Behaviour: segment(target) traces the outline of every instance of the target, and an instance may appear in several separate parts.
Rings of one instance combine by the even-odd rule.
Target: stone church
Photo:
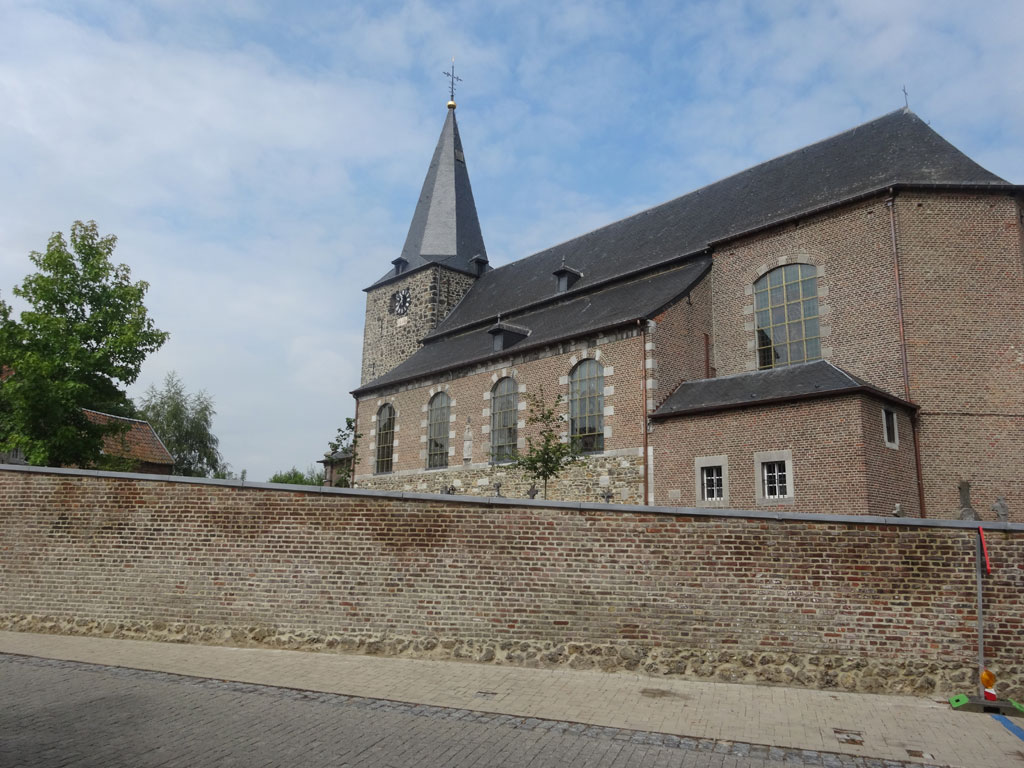
[[[983,169],[905,108],[497,269],[489,265],[452,101],[401,252],[367,293],[361,383],[354,393],[360,442],[354,481],[363,488],[482,495],[525,496],[530,483],[509,462],[525,444],[529,396],[559,403],[565,419],[563,439],[576,441],[585,458],[548,486],[551,499],[661,505],[952,518],[970,504],[981,519],[1024,520],[1024,250],[1021,188]]]

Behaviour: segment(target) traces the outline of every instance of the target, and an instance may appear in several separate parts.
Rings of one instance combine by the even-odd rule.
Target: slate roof
[[[916,406],[881,390],[825,360],[765,370],[715,378],[683,382],[653,414],[651,418],[661,418],[775,402],[859,392],[865,392],[910,407]]]
[[[123,435],[108,435],[104,437],[104,453],[113,456],[132,459],[142,462],[172,466],[174,462],[173,458],[150,424],[146,421],[127,418],[83,408],[84,415],[93,423],[103,425],[113,422],[128,423],[128,431]]]
[[[432,263],[439,263],[456,270],[476,275],[478,270],[471,260],[480,255],[486,262],[486,252],[474,201],[454,109],[450,107],[426,176],[401,255],[407,262],[403,275]],[[371,288],[395,278],[399,273],[393,268],[377,281]]]
[[[506,356],[561,340],[612,328],[655,315],[676,298],[689,291],[711,268],[711,256],[701,256],[669,269],[621,281],[585,294],[566,293],[563,300],[517,314],[514,319],[514,325],[530,331],[526,338],[498,353],[493,352],[493,342],[486,326],[428,342],[401,364],[382,376],[355,390],[354,394],[373,390],[383,386],[483,361],[489,358]]]
[[[909,110],[902,109],[842,133],[751,168],[673,200],[484,274],[459,304],[427,338],[441,336],[555,296],[554,272],[564,263],[583,273],[572,292],[591,290],[596,284],[701,251],[710,245],[765,226],[898,185],[975,186],[1013,190],[1015,186],[989,172],[954,147]]]

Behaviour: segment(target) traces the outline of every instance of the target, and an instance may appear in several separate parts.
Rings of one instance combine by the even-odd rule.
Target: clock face
[[[391,296],[390,305],[390,312],[398,316],[405,316],[410,308],[411,300],[409,289],[406,288],[396,292]]]

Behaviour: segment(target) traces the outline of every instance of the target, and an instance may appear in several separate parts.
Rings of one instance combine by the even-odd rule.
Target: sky
[[[448,67],[455,56],[459,126],[488,255],[496,267],[904,106],[904,86],[911,109],[981,165],[1013,183],[1024,183],[1024,3],[1014,0],[970,4],[938,0],[769,2],[514,2],[351,2],[260,0],[83,0],[76,2],[0,0],[0,298],[20,308],[9,290],[34,269],[27,255],[76,220],[96,220],[101,233],[118,236],[115,259],[151,285],[145,302],[158,327],[171,335],[127,391],[134,399],[175,370],[190,391],[205,390],[216,402],[214,426],[225,461],[252,481],[318,461],[355,403],[349,393],[359,384],[364,293],[399,254],[446,111]]]

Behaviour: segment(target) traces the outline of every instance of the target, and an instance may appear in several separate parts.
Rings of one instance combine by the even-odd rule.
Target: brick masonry
[[[843,510],[845,514],[892,515],[898,503],[904,516],[919,517],[919,510],[909,416],[905,410],[870,395],[857,394],[697,414],[656,421],[651,437],[657,482],[655,502],[663,505],[702,506],[697,492],[695,459],[717,456],[725,458],[710,462],[726,468],[727,505],[737,509],[770,508],[805,513]],[[784,504],[766,504],[755,499],[755,486],[761,482],[755,453],[787,450],[791,453],[790,494]],[[897,414],[899,439],[897,448],[887,447],[883,437],[882,407],[893,408]]]
[[[0,627],[14,629],[198,642],[462,658],[492,663],[639,670],[658,675],[931,695],[973,691],[976,672],[975,530],[963,523],[709,512],[648,508],[400,496],[356,491],[275,489],[222,481],[159,480],[106,473],[0,469]],[[1003,695],[1024,698],[1024,525],[989,525],[986,540],[994,571],[984,579],[987,654]]]

